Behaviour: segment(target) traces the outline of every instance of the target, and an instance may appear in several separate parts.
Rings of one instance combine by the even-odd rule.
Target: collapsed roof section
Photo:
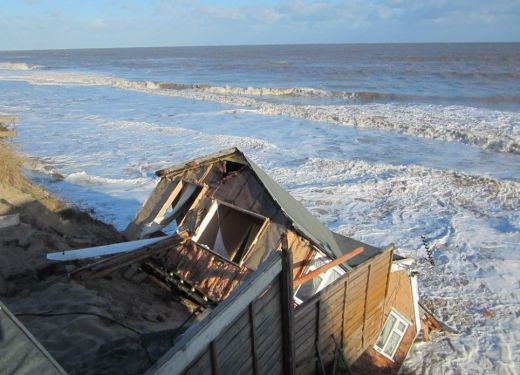
[[[285,216],[292,224],[292,228],[308,240],[318,249],[333,259],[341,257],[345,252],[363,246],[366,251],[345,263],[346,267],[354,267],[373,256],[379,254],[381,250],[375,247],[368,245],[333,232],[329,229],[315,217],[299,202],[287,192],[275,181],[250,159],[237,148],[228,149],[164,169],[157,171],[156,175],[160,177],[172,177],[182,173],[189,169],[196,168],[212,163],[218,160],[223,160],[245,165],[251,169],[272,198],[278,205]]]

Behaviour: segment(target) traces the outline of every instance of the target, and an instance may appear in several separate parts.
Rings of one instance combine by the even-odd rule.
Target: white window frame
[[[318,286],[315,291],[313,295],[316,294],[335,281],[332,277],[334,272],[337,272],[341,276],[345,274],[345,270],[340,267],[341,266],[336,266],[326,271],[318,276],[322,278],[322,282]],[[318,251],[311,261],[312,263],[308,268],[306,274],[315,270],[333,260],[330,259],[323,254]],[[305,302],[296,296],[303,284],[295,290],[294,295],[294,299],[295,303],[299,305]],[[315,265],[317,260],[326,260],[324,264],[319,266]]]
[[[408,328],[411,324],[409,321],[399,314],[396,310],[392,309],[386,320],[385,324],[374,344],[374,348],[378,353],[387,358],[393,362],[395,354],[400,346]],[[392,333],[396,333],[400,337],[398,342],[396,346],[391,355],[385,354],[385,349],[389,343]],[[389,323],[390,316],[394,317],[396,320],[393,325],[384,341],[383,347],[382,348],[377,345],[377,343],[381,337],[387,324]],[[399,323],[403,323],[405,327],[401,332],[398,327]]]

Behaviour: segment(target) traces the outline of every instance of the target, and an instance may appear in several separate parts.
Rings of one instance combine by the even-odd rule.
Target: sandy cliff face
[[[4,141],[0,141],[0,215],[19,215],[19,224],[0,229],[0,298],[69,373],[93,374],[100,373],[142,373],[166,350],[171,346],[171,342],[159,343],[154,333],[174,330],[191,315],[189,309],[172,299],[171,294],[157,290],[142,280],[126,280],[122,273],[115,273],[106,278],[79,283],[68,278],[68,272],[82,263],[49,262],[45,256],[49,252],[121,242],[122,236],[111,226],[103,223],[51,196],[42,188],[33,184],[21,174],[20,169],[23,159]]]

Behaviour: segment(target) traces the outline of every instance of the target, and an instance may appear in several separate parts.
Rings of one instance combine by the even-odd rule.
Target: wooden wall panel
[[[295,328],[296,368],[298,373],[307,374],[314,373],[316,369],[317,345],[326,368],[333,361],[333,352],[336,344],[342,344],[346,358],[351,363],[361,356],[368,346],[373,345],[382,326],[383,308],[385,299],[392,253],[392,249],[386,251],[345,274],[344,276],[298,307],[295,312]]]
[[[290,294],[288,286],[292,286],[290,269],[292,262],[290,254],[279,252],[274,255],[246,280],[236,292],[218,306],[203,320],[190,328],[176,345],[147,372],[147,374],[254,374],[293,374],[292,360],[292,340],[287,341],[287,327],[293,323],[282,310],[292,308],[286,297]]]

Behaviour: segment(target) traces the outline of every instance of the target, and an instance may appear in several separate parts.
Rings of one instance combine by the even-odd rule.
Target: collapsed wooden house
[[[351,373],[397,373],[421,328],[421,315],[416,277],[410,260],[397,256],[393,245],[377,248],[331,231],[238,149],[234,148],[158,171],[160,182],[123,233],[129,241],[124,253],[114,255],[74,271],[72,277],[82,279],[103,276],[122,268],[135,264],[161,287],[181,292],[211,312],[183,335],[181,340],[150,369],[148,373],[291,373],[306,374],[335,372],[340,367]]]

